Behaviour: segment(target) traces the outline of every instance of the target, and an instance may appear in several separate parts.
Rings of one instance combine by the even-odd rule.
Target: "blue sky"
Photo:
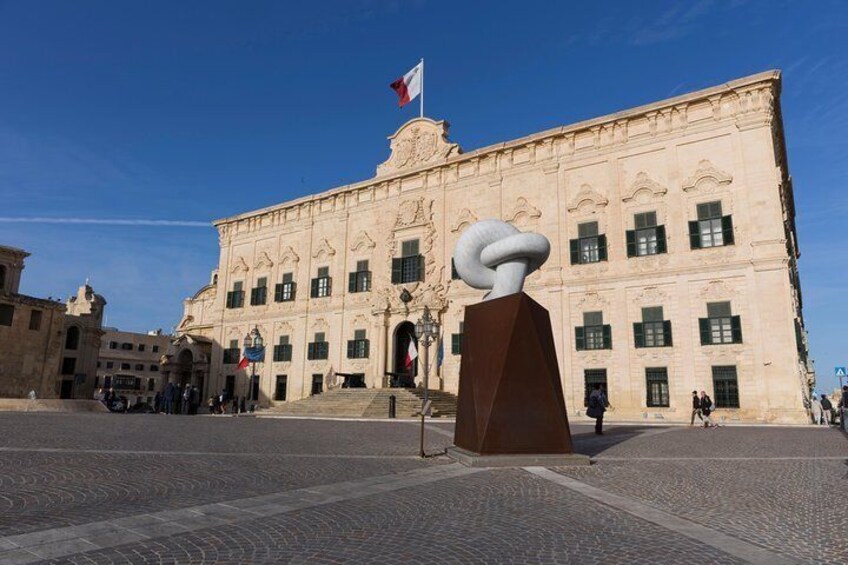
[[[821,388],[832,385],[833,365],[848,365],[844,325],[848,323],[845,275],[848,157],[848,3],[838,1],[548,2],[377,1],[361,0],[310,2],[152,2],[0,0],[0,216],[204,222],[372,176],[376,165],[387,157],[387,136],[417,111],[416,103],[400,111],[387,85],[423,56],[427,61],[427,115],[452,122],[452,137],[467,150],[683,93],[771,68],[784,70],[783,115],[796,197],[805,311]],[[87,276],[108,301],[108,323],[128,330],[169,329],[180,320],[182,301],[205,283],[217,260],[217,236],[212,228],[189,226],[16,223],[0,220],[0,242],[31,251],[22,291],[37,296],[67,297]]]

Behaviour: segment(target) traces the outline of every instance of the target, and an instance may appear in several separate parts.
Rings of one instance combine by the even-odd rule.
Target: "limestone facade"
[[[101,324],[105,300],[94,292],[87,283],[79,288],[78,293],[64,304],[52,299],[42,299],[25,295],[19,293],[25,258],[29,256],[28,252],[12,247],[0,246],[0,397],[25,398],[31,390],[40,398],[91,398],[95,376]]]
[[[237,395],[246,394],[248,376],[236,368],[245,333],[257,327],[268,344],[264,362],[257,364],[261,405],[301,399],[338,381],[337,374],[363,374],[367,387],[386,386],[386,373],[401,370],[411,327],[427,305],[443,324],[444,360],[433,364],[430,387],[457,392],[463,308],[483,295],[452,278],[451,255],[459,234],[477,219],[500,218],[522,230],[543,233],[553,244],[550,260],[527,280],[525,291],[550,311],[567,406],[572,415],[583,411],[585,389],[598,379],[606,383],[615,418],[689,421],[692,390],[706,390],[722,407],[716,415],[731,421],[806,422],[805,403],[814,377],[808,361],[798,275],[793,190],[787,162],[779,102],[780,73],[772,70],[678,97],[468,152],[449,140],[447,123],[423,118],[411,120],[390,137],[391,154],[373,179],[217,221],[221,256],[208,284],[187,301],[177,335],[203,349],[204,363],[194,369],[210,391],[230,386]]]
[[[100,348],[94,385],[95,395],[99,389],[107,390],[111,388],[116,394],[125,396],[133,404],[145,402],[152,406],[156,392],[162,390],[167,381],[160,368],[160,363],[171,342],[171,336],[165,335],[159,330],[143,333],[121,331],[115,328],[105,328],[100,341]]]

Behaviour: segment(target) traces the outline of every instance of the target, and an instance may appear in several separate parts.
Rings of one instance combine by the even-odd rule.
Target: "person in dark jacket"
[[[608,405],[607,399],[602,389],[602,385],[599,383],[594,385],[594,389],[589,396],[586,414],[587,416],[596,420],[595,427],[595,433],[598,435],[603,435],[602,426],[603,428],[603,417]]]
[[[717,425],[712,423],[710,416],[713,409],[713,403],[710,397],[706,393],[705,391],[701,391],[701,395],[699,400],[700,406],[700,411],[704,424],[704,428],[717,427]]]
[[[690,426],[694,426],[694,420],[696,416],[702,421],[701,409],[700,400],[698,396],[698,392],[694,389],[692,392],[692,410],[691,417]]]
[[[824,393],[821,396],[821,404],[823,413],[823,417],[825,425],[830,426],[832,423],[832,414],[833,406],[831,402]]]

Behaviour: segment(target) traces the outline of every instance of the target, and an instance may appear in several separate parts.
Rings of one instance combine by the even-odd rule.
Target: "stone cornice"
[[[437,164],[431,163],[296,199],[272,206],[214,221],[222,243],[229,241],[232,236],[253,232],[261,228],[296,222],[370,203],[400,192],[405,183],[415,182],[419,186],[454,184],[463,178],[461,172],[471,167],[474,176],[500,175],[503,171],[529,163],[548,162],[610,148],[616,148],[636,139],[651,139],[697,127],[704,123],[732,123],[741,130],[772,125],[780,91],[780,71],[773,70],[745,77],[706,89],[561,127],[551,129],[453,156]],[[484,172],[480,163],[484,162],[492,162]]]
[[[12,303],[23,304],[36,307],[61,311],[66,311],[66,307],[64,303],[51,300],[28,296],[29,295],[13,294],[0,295],[0,297]]]

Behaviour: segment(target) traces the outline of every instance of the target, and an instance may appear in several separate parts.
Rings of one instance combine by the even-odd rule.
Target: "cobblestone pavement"
[[[414,423],[100,414],[0,414],[0,563],[52,562],[57,563],[360,563],[692,563],[848,563],[848,515],[834,501],[848,491],[848,440],[838,431],[811,428],[730,427],[710,430],[677,427],[617,426],[598,438],[585,423],[572,426],[576,451],[594,456],[592,467],[544,469],[466,469],[440,456],[418,460],[418,428]],[[435,455],[451,444],[452,424],[438,423],[428,426],[427,451]]]

